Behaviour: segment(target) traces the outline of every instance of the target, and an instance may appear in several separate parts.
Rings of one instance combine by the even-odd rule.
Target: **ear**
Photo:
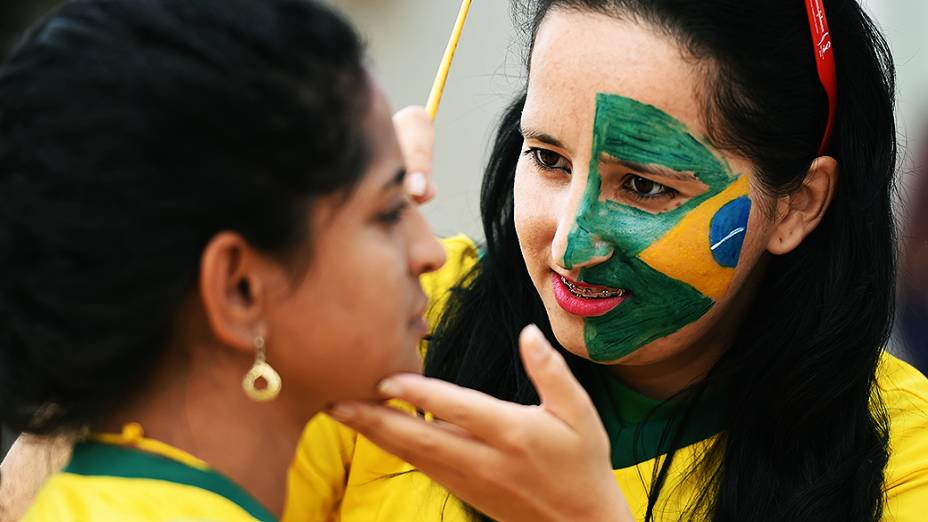
[[[802,183],[797,189],[787,196],[780,198],[777,205],[777,222],[766,249],[774,255],[787,254],[796,248],[820,223],[834,196],[839,176],[839,168],[836,160],[829,156],[822,156],[814,160]]]
[[[213,335],[222,343],[235,349],[250,353],[254,352],[254,341],[256,337],[266,335],[264,317],[266,309],[267,293],[273,273],[272,267],[240,234],[229,232],[222,232],[213,237],[203,251],[200,268],[200,296]]]

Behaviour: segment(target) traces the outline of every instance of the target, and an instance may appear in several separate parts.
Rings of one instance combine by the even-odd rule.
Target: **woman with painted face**
[[[315,513],[298,493],[323,476],[331,481],[330,501],[342,520],[600,520],[594,505],[608,502],[597,471],[577,472],[587,462],[562,460],[532,416],[562,409],[550,395],[536,394],[517,354],[518,331],[535,322],[560,349],[595,404],[611,443],[611,472],[637,520],[840,521],[921,521],[928,512],[928,382],[916,371],[883,351],[892,319],[895,245],[890,201],[896,157],[892,63],[886,44],[856,0],[815,1],[541,0],[530,3],[531,49],[527,86],[502,117],[481,194],[486,248],[459,237],[446,243],[450,262],[430,279],[435,327],[427,347],[426,373],[505,401],[542,407],[520,407],[413,375],[391,378],[380,387],[385,396],[405,399],[444,420],[433,424],[372,404],[344,403],[331,413],[367,439],[320,419],[306,433],[292,486],[293,519]],[[323,433],[341,450],[342,460],[321,467]],[[450,497],[415,469],[424,471],[458,497]],[[414,467],[379,451],[371,441],[397,454]],[[575,427],[575,419],[563,416],[565,431]],[[589,438],[590,452],[599,451],[599,439]]]
[[[0,301],[0,420],[16,430],[40,434],[89,427],[65,470],[49,479],[25,521],[199,520],[232,521],[276,520],[283,508],[287,471],[301,433],[308,419],[333,400],[377,398],[376,383],[387,375],[419,369],[416,347],[427,327],[422,316],[426,302],[418,277],[443,264],[443,250],[404,191],[404,163],[384,96],[363,65],[361,44],[352,28],[322,5],[300,0],[161,0],[145,2],[87,0],[69,3],[32,30],[0,70]]]

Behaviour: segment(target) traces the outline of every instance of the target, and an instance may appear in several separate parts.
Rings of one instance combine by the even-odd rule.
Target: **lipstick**
[[[568,279],[556,273],[552,273],[552,284],[556,301],[568,313],[582,317],[596,317],[604,315],[618,307],[628,296],[624,290],[586,284]]]

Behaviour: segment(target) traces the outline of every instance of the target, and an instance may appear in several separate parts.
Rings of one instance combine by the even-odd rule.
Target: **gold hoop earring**
[[[257,402],[265,402],[270,401],[276,398],[281,390],[282,384],[281,377],[266,361],[266,345],[263,337],[257,336],[254,341],[256,352],[256,358],[254,364],[244,377],[242,384],[243,389],[248,397]],[[264,388],[260,389],[256,386],[259,379],[263,379],[266,382]]]

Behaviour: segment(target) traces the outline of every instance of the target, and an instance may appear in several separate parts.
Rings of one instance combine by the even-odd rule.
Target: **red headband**
[[[813,44],[815,51],[816,66],[821,83],[827,94],[829,109],[827,122],[823,138],[818,154],[823,156],[828,152],[832,138],[836,118],[837,100],[837,92],[836,69],[833,48],[827,20],[822,0],[806,0],[806,9],[808,16]]]

